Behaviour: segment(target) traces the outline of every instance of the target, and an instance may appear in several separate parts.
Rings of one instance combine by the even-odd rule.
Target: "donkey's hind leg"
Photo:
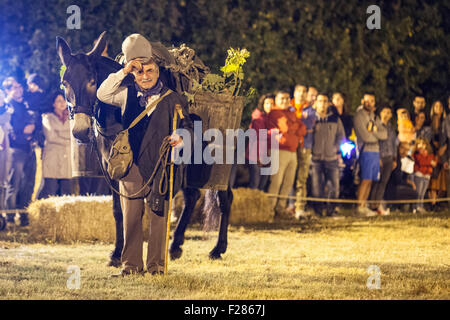
[[[220,259],[222,254],[226,252],[227,246],[227,233],[228,229],[230,212],[233,199],[233,195],[232,191],[229,186],[227,191],[217,191],[217,193],[221,215],[220,218],[220,224],[218,238],[217,242],[215,246],[209,254],[210,259]]]
[[[185,232],[188,225],[197,202],[200,197],[200,193],[199,189],[191,188],[186,188],[182,190],[185,204],[174,233],[173,238],[169,251],[171,259],[174,260],[180,258],[182,254],[182,250],[181,246],[183,245]]]

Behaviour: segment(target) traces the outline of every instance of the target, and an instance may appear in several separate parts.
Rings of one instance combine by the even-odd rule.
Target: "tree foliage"
[[[435,99],[446,99],[449,93],[450,5],[448,1],[423,1],[413,0],[377,1],[382,13],[380,30],[369,30],[366,26],[367,8],[374,1],[280,0],[131,0],[127,1],[113,0],[68,1],[63,0],[30,1],[20,0],[2,0],[0,7],[0,78],[12,73],[40,72],[53,88],[57,88],[60,65],[55,52],[55,36],[63,36],[75,50],[90,51],[94,40],[103,30],[107,30],[110,44],[109,52],[112,57],[119,53],[123,39],[131,33],[140,32],[153,41],[160,41],[168,46],[187,43],[213,71],[217,72],[225,59],[229,47],[247,48],[252,54],[245,67],[245,88],[254,87],[260,94],[282,88],[292,89],[296,83],[313,85],[326,92],[341,91],[347,94],[352,110],[358,105],[363,91],[374,91],[378,100],[409,107],[415,94],[424,94],[429,104]],[[81,9],[81,30],[66,29],[67,7],[76,3]],[[249,106],[244,115],[244,122],[249,120],[249,111],[254,106]]]

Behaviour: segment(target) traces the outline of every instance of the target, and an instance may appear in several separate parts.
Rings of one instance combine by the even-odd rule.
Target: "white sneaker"
[[[299,220],[302,218],[306,218],[311,215],[310,214],[310,213],[306,211],[302,210],[296,210],[295,213],[295,217],[298,221]]]
[[[386,216],[390,215],[390,210],[389,208],[385,210],[384,208],[380,206],[377,210],[377,213],[382,216]]]
[[[358,207],[357,211],[359,215],[367,217],[371,217],[376,216],[379,214],[375,211],[373,211],[366,207]]]
[[[417,213],[422,214],[426,214],[427,212],[427,210],[426,209],[422,207],[418,207],[417,209]]]

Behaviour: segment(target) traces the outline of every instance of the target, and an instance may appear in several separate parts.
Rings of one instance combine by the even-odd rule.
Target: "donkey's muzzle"
[[[86,114],[78,113],[73,116],[75,117],[74,118],[72,128],[72,135],[78,140],[82,143],[89,143],[91,139],[90,138],[92,135],[92,118]]]

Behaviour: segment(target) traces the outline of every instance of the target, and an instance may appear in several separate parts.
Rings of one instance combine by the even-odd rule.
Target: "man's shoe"
[[[279,219],[293,219],[295,214],[294,212],[290,212],[286,208],[282,209],[275,209],[275,217]]]
[[[339,213],[335,210],[331,212],[327,212],[326,216],[328,217],[332,217],[334,218],[339,217]]]
[[[310,216],[311,214],[311,213],[304,210],[296,210],[295,213],[295,217],[297,220],[304,219]]]
[[[390,215],[390,210],[389,208],[387,209],[386,210],[381,207],[380,207],[375,211],[379,214],[377,215],[386,216]]]
[[[160,276],[164,275],[164,271],[151,271],[153,272],[148,272],[149,275],[154,276]]]
[[[426,214],[427,212],[427,210],[423,207],[418,207],[417,209],[417,213],[422,214]]]
[[[378,214],[377,212],[373,211],[366,207],[358,207],[357,212],[360,216],[366,217],[370,217],[377,216]]]
[[[137,271],[122,269],[119,273],[110,275],[111,278],[116,278],[129,276],[134,275],[138,275],[143,276],[144,274],[144,272],[142,271]]]

